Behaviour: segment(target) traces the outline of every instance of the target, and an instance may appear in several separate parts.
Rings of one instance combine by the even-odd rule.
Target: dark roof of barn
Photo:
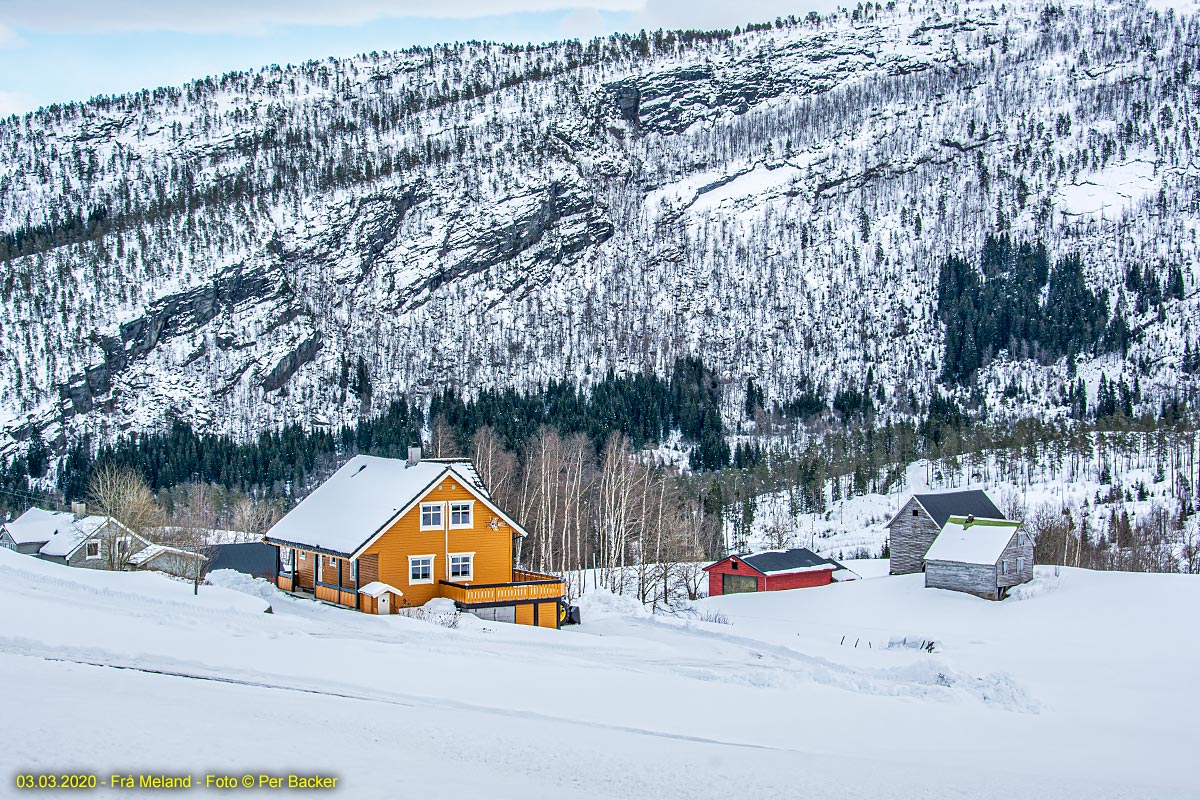
[[[944,528],[950,516],[972,516],[984,518],[1003,519],[1004,515],[995,505],[985,492],[980,490],[957,491],[914,495],[915,498],[933,519],[939,528]]]
[[[827,565],[834,569],[841,569],[841,565],[834,561],[820,556],[806,548],[795,548],[787,550],[772,550],[746,555],[736,555],[737,558],[763,574],[770,574],[792,570],[803,569]]]

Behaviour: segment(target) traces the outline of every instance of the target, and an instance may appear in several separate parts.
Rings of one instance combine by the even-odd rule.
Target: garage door
[[[722,593],[727,594],[751,592],[757,591],[758,587],[758,582],[755,576],[723,574],[722,579]]]

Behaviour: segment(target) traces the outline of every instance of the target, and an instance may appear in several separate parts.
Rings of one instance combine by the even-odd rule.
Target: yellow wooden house
[[[440,597],[453,600],[458,608],[488,619],[557,628],[561,622],[566,587],[559,578],[514,568],[514,538],[527,532],[492,501],[472,463],[464,460],[421,459],[419,449],[413,447],[407,460],[356,455],[269,530],[265,540],[279,549],[278,586],[286,591],[312,593],[316,599],[375,614],[396,613]]]

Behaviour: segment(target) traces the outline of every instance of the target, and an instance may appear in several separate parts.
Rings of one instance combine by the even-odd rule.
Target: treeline
[[[663,442],[676,430],[691,445],[690,466],[698,470],[720,469],[730,463],[730,449],[725,440],[721,412],[721,388],[714,374],[697,357],[678,358],[669,380],[645,373],[617,376],[611,371],[588,392],[570,381],[550,382],[544,389],[523,393],[510,389],[482,392],[469,401],[450,388],[435,396],[430,406],[435,451],[447,450],[447,454],[465,452],[464,446],[482,426],[491,427],[509,449],[520,453],[539,428],[548,425],[564,435],[584,433],[598,452],[613,432],[625,434],[637,450]],[[441,425],[448,425],[451,431],[448,445],[442,445]]]
[[[528,392],[488,391],[468,400],[448,388],[430,402],[428,454],[444,457],[464,455],[476,432],[486,425],[494,430],[507,449],[522,454],[530,439],[545,426],[565,436],[583,434],[598,454],[613,433],[621,433],[638,449],[659,444],[677,430],[691,448],[691,467],[698,470],[720,469],[731,463],[720,415],[721,388],[713,374],[698,358],[678,359],[668,381],[646,373],[620,376],[610,373],[589,391],[565,380]],[[421,444],[427,418],[420,405],[401,396],[380,415],[334,429],[291,425],[242,443],[226,435],[197,433],[186,421],[175,420],[167,431],[126,435],[99,447],[87,439],[73,442],[57,460],[56,487],[63,501],[83,499],[91,472],[102,463],[131,468],[142,474],[153,492],[192,482],[217,485],[259,497],[295,498],[356,452],[397,458],[405,455],[409,445]],[[36,433],[24,456],[12,459],[0,473],[0,501],[10,508],[22,507],[24,496],[35,497],[37,481],[49,473],[53,455]]]

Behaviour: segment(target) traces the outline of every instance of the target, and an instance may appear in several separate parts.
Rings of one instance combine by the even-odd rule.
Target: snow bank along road
[[[1036,581],[1002,604],[922,588],[920,576],[881,577],[831,587],[701,600],[697,610],[721,613],[729,624],[649,616],[628,599],[593,593],[583,599],[585,626],[558,632],[482,622],[467,616],[456,630],[405,618],[360,615],[279,594],[269,585],[225,573],[193,598],[190,586],[156,575],[73,570],[0,550],[0,685],[6,686],[4,765],[0,796],[18,796],[14,774],[53,772],[189,774],[292,774],[338,777],[337,797],[398,798],[486,792],[489,797],[702,798],[746,794],[760,797],[1147,798],[1200,797],[1191,769],[1200,703],[1191,687],[1200,666],[1200,644],[1189,616],[1200,604],[1200,580],[1183,576],[1039,572]],[[904,636],[936,640],[935,653],[885,646]],[[238,796],[278,796],[276,789],[238,791]],[[102,786],[92,796],[130,796]]]

